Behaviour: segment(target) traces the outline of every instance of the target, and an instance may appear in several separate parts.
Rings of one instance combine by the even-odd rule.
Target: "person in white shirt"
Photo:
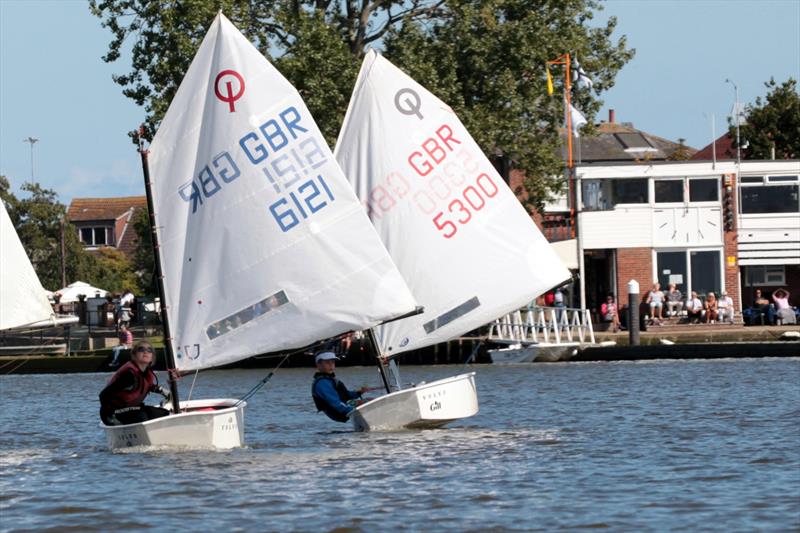
[[[718,306],[719,312],[719,318],[720,322],[728,321],[733,324],[734,316],[734,307],[732,298],[728,296],[726,291],[722,291]]]
[[[689,321],[691,323],[700,321],[704,313],[702,301],[698,297],[696,291],[691,291],[691,298],[687,302],[686,308],[688,313]]]

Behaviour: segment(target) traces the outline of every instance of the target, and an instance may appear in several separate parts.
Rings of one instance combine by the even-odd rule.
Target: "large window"
[[[654,181],[654,187],[655,203],[682,203],[684,200],[683,194],[684,186],[684,182],[682,179],[678,180],[672,179],[674,180],[658,180]]]
[[[682,250],[678,251],[661,251],[656,253],[656,278],[661,285],[662,290],[667,290],[669,284],[673,282],[686,299],[694,290],[699,296],[704,297],[710,292],[714,292],[718,297],[723,287],[721,278],[722,266],[721,261],[722,255],[720,250],[701,251]]]
[[[109,227],[84,227],[80,229],[80,240],[87,246],[92,246],[109,245],[113,244],[113,229]]]
[[[746,267],[746,286],[781,286],[785,285],[785,267],[782,265],[774,265],[772,266],[750,266]]]
[[[640,179],[616,179],[612,180],[612,196],[613,204],[635,204],[648,203],[648,180],[645,178]]]
[[[773,186],[745,186],[741,187],[741,212],[744,214],[764,214],[787,213],[798,213],[800,210],[800,204],[798,190],[798,185],[777,185]]]
[[[689,202],[714,202],[719,200],[719,191],[716,178],[708,178],[698,179],[689,179]]]
[[[713,291],[718,297],[721,289],[720,256],[720,251],[695,251],[690,253],[691,267],[691,290],[695,291],[699,294],[706,294]]]
[[[676,252],[657,252],[657,277],[658,281],[661,285],[662,290],[667,290],[670,283],[675,283],[678,290],[685,296],[688,282],[686,251],[678,251]]]

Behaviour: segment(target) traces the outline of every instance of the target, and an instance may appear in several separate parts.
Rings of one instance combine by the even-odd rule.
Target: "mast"
[[[156,229],[154,207],[148,161],[148,151],[141,147],[140,152],[142,163],[146,194],[151,238],[155,262],[155,272],[160,300],[160,310],[163,329],[164,345],[169,382],[174,414],[180,413],[180,406],[176,376],[177,372],[176,368],[172,343],[172,337],[168,319],[166,294],[161,267],[160,248]]]
[[[387,394],[391,393],[391,389],[387,378],[386,373],[382,359],[381,351],[374,334],[373,327],[366,330],[368,339],[369,339],[376,356],[376,360],[383,383],[386,390]]]

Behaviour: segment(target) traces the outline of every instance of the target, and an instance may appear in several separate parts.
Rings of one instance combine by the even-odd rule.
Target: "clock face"
[[[717,208],[703,210],[700,214],[697,229],[697,240],[702,241],[719,240],[721,231],[721,210]]]
[[[679,208],[657,209],[653,210],[653,220],[654,240],[656,245],[681,245],[689,243],[692,238],[691,228],[692,224],[693,214],[688,208],[681,207]]]

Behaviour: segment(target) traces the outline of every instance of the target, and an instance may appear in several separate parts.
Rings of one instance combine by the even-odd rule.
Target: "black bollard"
[[[640,329],[639,304],[639,284],[635,279],[628,282],[628,295],[629,299],[628,306],[628,318],[629,344],[632,346],[638,346],[640,343],[639,327]]]

